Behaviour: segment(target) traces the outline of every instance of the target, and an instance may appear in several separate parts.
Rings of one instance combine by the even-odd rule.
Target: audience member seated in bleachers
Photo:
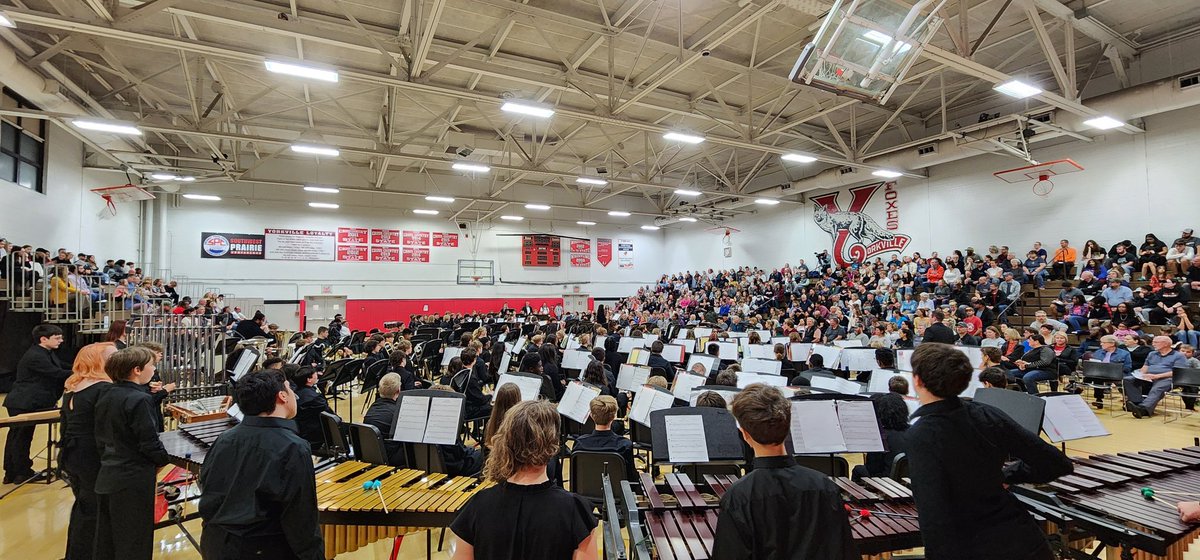
[[[1035,320],[1030,325],[1035,331],[1040,329],[1043,325],[1047,325],[1051,326],[1053,330],[1058,330],[1065,331],[1069,328],[1067,324],[1055,319],[1049,318],[1045,311],[1040,310],[1035,313]]]
[[[1163,280],[1162,288],[1149,312],[1150,323],[1158,325],[1167,324],[1169,320],[1176,317],[1189,301],[1188,295],[1172,277],[1168,277]]]
[[[294,419],[297,425],[299,435],[308,441],[315,449],[325,444],[321,421],[321,413],[326,412],[334,414],[325,397],[315,386],[320,373],[309,367],[305,367],[295,364],[283,364],[282,369],[283,373],[292,384],[297,398],[297,412]]]
[[[1035,396],[1038,392],[1037,381],[1050,381],[1052,390],[1056,390],[1058,376],[1053,367],[1055,356],[1050,347],[1044,345],[1044,338],[1039,334],[1034,334],[1029,336],[1027,340],[1031,349],[1015,362],[1016,367],[1008,372],[1009,379],[1030,394]]]
[[[896,456],[906,451],[906,442],[905,435],[909,425],[908,421],[909,411],[903,397],[908,393],[908,384],[905,378],[898,376],[889,381],[889,393],[872,395],[871,400],[884,442],[885,452],[865,453],[864,464],[853,467],[852,477],[856,480],[866,477],[890,477],[893,462]],[[904,392],[892,390],[891,386],[894,379],[898,379],[903,383],[896,386]]]
[[[616,417],[617,405],[615,398],[605,395],[593,398],[589,406],[589,415],[595,426],[593,433],[580,436],[575,440],[573,451],[613,452],[621,455],[625,462],[626,470],[626,480],[637,481],[637,470],[634,463],[633,442],[616,434],[612,429],[612,424]]]
[[[1192,261],[1196,256],[1195,248],[1181,240],[1176,240],[1172,247],[1168,250],[1165,256],[1167,272],[1170,276],[1179,277],[1186,277]]]

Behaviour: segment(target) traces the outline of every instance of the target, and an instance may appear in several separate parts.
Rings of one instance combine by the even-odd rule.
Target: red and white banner
[[[338,228],[337,239],[337,244],[364,244],[368,243],[368,228]]]
[[[611,263],[613,248],[611,238],[597,238],[596,242],[596,254],[597,260],[602,266],[606,267]]]
[[[395,263],[400,261],[400,247],[382,246],[372,246],[370,250],[370,258],[371,262],[388,262]]]
[[[569,245],[571,253],[591,253],[591,240],[571,240]]]
[[[428,263],[430,260],[430,250],[426,248],[403,247],[402,259],[404,263]]]
[[[458,247],[459,237],[457,233],[450,233],[432,232],[432,245],[435,247]]]
[[[340,262],[367,262],[369,254],[368,245],[337,245],[337,251],[336,260]]]
[[[589,254],[579,254],[571,254],[570,258],[570,262],[572,267],[590,267],[591,263],[591,258]]]
[[[430,232],[426,231],[419,231],[403,230],[403,246],[422,246],[426,247],[430,245]]]
[[[380,229],[374,228],[370,230],[370,243],[373,245],[386,245],[395,246],[400,245],[400,231],[393,229]]]

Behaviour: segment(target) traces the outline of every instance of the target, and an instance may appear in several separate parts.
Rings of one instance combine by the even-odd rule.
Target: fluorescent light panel
[[[335,187],[319,186],[314,185],[312,186],[307,186],[303,187],[304,190],[310,192],[333,194],[339,193],[340,189]]]
[[[159,181],[169,181],[176,180],[177,176],[173,174],[167,173],[153,173],[149,176],[154,180]]]
[[[0,12],[0,27],[4,27],[15,28],[15,24],[4,14]]]
[[[451,203],[456,201],[455,197],[430,195],[425,197],[426,201],[434,202],[438,202]]]
[[[759,198],[755,200],[755,204],[766,205],[772,206],[780,204],[779,200],[767,198]]]
[[[641,229],[651,231],[659,230],[660,229],[658,226],[650,225],[643,225],[642,224]]]
[[[486,165],[463,162],[458,162],[451,165],[454,170],[484,173],[490,171],[490,167]]]
[[[704,137],[680,132],[668,132],[662,135],[665,140],[672,141],[681,142],[689,144],[698,144],[704,142]]]
[[[199,194],[190,194],[183,194],[182,196],[187,199],[197,200],[212,201],[219,201],[222,199],[218,196]]]
[[[587,226],[591,226],[596,225],[596,222],[588,221],[577,221],[576,223],[579,225]]]
[[[785,161],[800,163],[810,163],[816,161],[817,158],[807,155],[795,153],[789,153],[781,155],[781,159]]]
[[[994,86],[994,90],[1017,99],[1022,99],[1034,96],[1043,93],[1043,90],[1033,85],[1015,79],[1004,83]]]
[[[553,109],[546,107],[524,102],[512,101],[507,101],[501,105],[501,111],[543,118],[547,118],[553,116],[555,112]]]
[[[541,211],[548,210],[551,208],[549,205],[537,204],[525,204],[524,207],[530,210],[539,210]]]
[[[1084,124],[1090,127],[1102,130],[1107,130],[1122,127],[1127,123],[1108,116],[1101,116],[1083,121]]]
[[[694,223],[698,221],[696,218],[692,217],[681,217],[680,216],[679,221],[684,222]]]
[[[307,205],[313,208],[326,209],[336,209],[340,208],[340,204],[329,203],[313,202],[309,202]]]
[[[684,189],[675,189],[674,194],[681,196],[698,196],[703,194],[699,191]]]
[[[608,183],[606,180],[594,178],[586,177],[579,177],[574,181],[578,184],[582,184],[602,186]]]
[[[894,178],[901,177],[903,174],[899,172],[891,170],[881,169],[873,172],[872,175],[885,178]]]
[[[499,217],[504,220],[513,221],[520,221],[524,219],[522,216],[510,215],[503,215]]]
[[[435,210],[423,209],[413,209],[413,213],[417,214],[428,215],[438,215],[439,211]]]
[[[339,149],[323,146],[304,144],[295,144],[291,146],[291,151],[298,153],[318,155],[322,155],[332,157],[337,157],[341,154]]]
[[[128,124],[80,119],[72,120],[73,125],[80,129],[118,134],[131,135],[142,135],[141,131],[137,128]]]
[[[335,83],[339,81],[339,76],[336,70],[321,68],[309,65],[278,61],[266,60],[265,65],[266,69],[271,72],[322,81]]]
[[[608,214],[609,216],[620,217],[627,217],[631,215],[629,212],[622,211],[618,211],[614,210],[615,211],[609,211]]]

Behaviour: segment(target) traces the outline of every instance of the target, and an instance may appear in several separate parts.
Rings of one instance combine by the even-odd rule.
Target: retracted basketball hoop
[[[144,200],[150,200],[156,198],[153,194],[138,186],[128,183],[123,185],[95,188],[90,190],[106,201],[106,212],[114,216],[117,212],[116,203],[132,202]]]
[[[1016,183],[1030,181],[1034,181],[1032,189],[1034,194],[1045,199],[1052,191],[1054,186],[1053,178],[1060,175],[1082,171],[1085,169],[1071,159],[1062,159],[1018,168],[995,172],[994,176],[1008,183]]]

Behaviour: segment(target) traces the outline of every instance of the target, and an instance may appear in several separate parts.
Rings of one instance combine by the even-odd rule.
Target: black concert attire
[[[324,445],[324,435],[321,422],[321,412],[335,413],[329,406],[325,397],[315,386],[296,387],[297,409],[295,423],[298,427],[298,433],[311,444],[318,447]]]
[[[791,456],[755,457],[753,471],[735,483],[722,497],[712,556],[721,560],[766,559],[825,560],[859,560],[839,490],[828,477],[813,470],[799,466]]]
[[[638,480],[634,460],[633,450],[634,446],[632,441],[616,434],[611,430],[595,430],[589,434],[580,436],[576,439],[573,449],[575,451],[611,452],[620,454],[625,462],[626,480],[633,481]]]
[[[491,399],[482,392],[484,379],[475,374],[473,369],[464,368],[455,374],[451,379],[451,386],[455,391],[465,395],[464,412],[466,419],[482,418],[490,415],[491,409]]]
[[[127,381],[118,381],[100,397],[95,407],[95,433],[101,459],[96,484],[98,511],[94,559],[149,560],[153,553],[153,525],[157,469],[168,463],[168,455],[159,438],[154,417],[157,413],[153,399],[146,386]]]
[[[965,402],[956,397],[923,405],[914,414],[915,424],[907,432],[911,482],[927,558],[931,560],[969,558],[976,560],[1049,560],[1053,555],[1044,535],[1027,510],[1003,485],[1026,482],[1045,483],[1072,472],[1072,463],[1064,454],[1018,424],[999,409],[973,401]],[[1018,459],[1015,464],[1004,466],[1010,457]]]
[[[371,405],[364,414],[363,423],[376,427],[383,438],[384,448],[387,453],[389,464],[395,466],[405,466],[406,462],[403,444],[390,438],[394,423],[398,410],[397,399],[379,396]]]
[[[571,560],[574,552],[598,524],[588,501],[555,485],[553,481],[547,481],[539,484],[523,485],[504,482],[475,494],[464,506],[450,527],[458,538],[474,547],[474,558],[492,560]]]
[[[290,420],[270,417],[246,416],[241,423],[220,435],[208,453],[205,466],[201,471],[200,484],[204,490],[199,503],[199,512],[204,521],[201,545],[202,556],[207,560],[280,560],[287,559],[324,560],[324,545],[318,523],[315,478],[310,444],[297,434],[296,424]]]
[[[651,368],[659,368],[663,370],[664,375],[669,383],[673,382],[675,375],[675,367],[660,354],[662,353],[651,353],[648,359],[647,365]]]
[[[83,560],[91,558],[94,545],[98,506],[98,498],[95,491],[101,461],[95,435],[95,408],[99,398],[113,386],[109,382],[99,382],[78,391],[66,393],[63,398],[62,413],[62,441],[59,462],[65,478],[72,490],[75,500],[71,510],[67,537],[66,560]]]
[[[922,342],[927,343],[934,342],[954,345],[956,338],[955,333],[947,326],[939,322],[935,322],[926,328],[924,332]]]
[[[245,319],[238,322],[234,330],[245,339],[260,337],[273,340],[275,339],[261,328],[258,323],[249,319]]]
[[[13,386],[5,400],[4,405],[10,416],[53,409],[63,391],[63,384],[72,373],[70,367],[64,367],[55,353],[35,343],[28,349],[18,363]],[[29,453],[36,426],[26,426],[10,427],[6,439],[3,468],[5,482],[21,482],[35,475]]]

